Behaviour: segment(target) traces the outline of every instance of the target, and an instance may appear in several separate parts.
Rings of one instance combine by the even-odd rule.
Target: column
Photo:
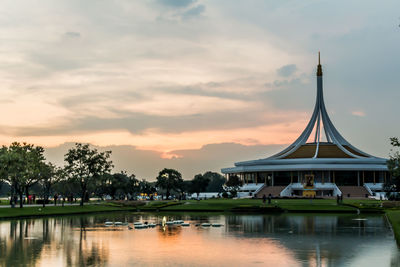
[[[274,172],[272,172],[272,181],[271,185],[274,186]]]
[[[364,170],[362,174],[364,175],[362,175],[363,177],[363,186],[365,183],[365,172]]]
[[[375,185],[376,181],[376,174],[375,173],[377,172],[373,171],[373,182]]]
[[[358,170],[357,173],[357,185],[360,186],[360,174]]]
[[[291,182],[289,183],[293,183],[293,172],[291,171],[290,173],[291,177]]]

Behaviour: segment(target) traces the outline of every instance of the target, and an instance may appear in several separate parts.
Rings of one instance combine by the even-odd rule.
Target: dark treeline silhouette
[[[55,205],[64,205],[64,202],[75,202],[79,201],[82,206],[91,196],[103,200],[129,200],[162,198],[163,199],[182,199],[194,193],[207,192],[213,192],[220,193],[224,192],[225,177],[218,173],[209,171],[202,174],[195,175],[192,180],[184,180],[180,172],[176,170],[166,168],[160,171],[155,182],[149,182],[144,179],[140,180],[133,174],[127,174],[126,172],[112,173],[113,164],[110,158],[112,151],[101,152],[87,144],[76,143],[74,147],[68,150],[64,157],[65,165],[61,167],[45,160],[43,147],[31,144],[14,142],[10,145],[1,147],[0,152],[0,196],[9,196],[9,204],[13,207],[18,204],[21,209],[26,204],[40,204],[44,206],[51,202]]]

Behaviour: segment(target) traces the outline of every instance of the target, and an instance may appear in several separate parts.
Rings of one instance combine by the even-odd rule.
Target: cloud
[[[80,38],[81,36],[82,35],[78,32],[66,32],[64,35],[69,38],[76,39]]]
[[[186,11],[181,14],[182,18],[187,20],[192,18],[201,16],[205,11],[205,9],[206,9],[204,5],[198,5]]]
[[[364,111],[356,110],[357,111],[352,111],[351,114],[355,116],[363,117],[367,116],[366,115]]]
[[[171,7],[178,8],[187,7],[198,1],[196,0],[157,0],[157,2],[163,5]]]
[[[395,111],[400,94],[396,72],[398,63],[400,35],[393,28],[393,18],[397,19],[398,1],[390,0],[387,6],[368,2],[360,8],[357,1],[349,1],[346,11],[339,2],[286,4],[276,1],[256,1],[250,5],[243,1],[108,1],[44,1],[40,6],[27,2],[22,10],[17,1],[4,1],[0,8],[3,15],[0,20],[1,51],[0,78],[2,90],[0,113],[8,115],[0,117],[0,142],[16,139],[32,140],[50,147],[71,140],[81,140],[103,145],[110,144],[126,144],[164,153],[177,149],[198,148],[205,144],[226,141],[247,144],[266,144],[287,142],[305,126],[314,106],[316,91],[315,69],[317,62],[317,51],[321,48],[324,77],[324,96],[327,107],[333,121],[348,139],[366,144],[367,151],[383,153],[385,147],[377,136],[390,136],[400,131]],[[349,107],[355,107],[368,115],[368,120],[361,120],[349,115]],[[371,130],[371,122],[380,124]]]
[[[278,75],[285,77],[288,77],[295,73],[296,69],[297,71],[297,66],[294,64],[290,64],[282,67],[277,70]]]
[[[115,166],[114,171],[117,172],[124,170],[129,173],[133,173],[140,179],[145,178],[149,180],[155,180],[158,172],[164,168],[174,168],[181,172],[184,179],[192,179],[196,173],[203,173],[209,170],[211,171],[220,172],[221,168],[229,167],[233,166],[234,162],[253,159],[265,158],[279,151],[285,146],[281,145],[253,145],[247,146],[235,143],[222,143],[218,144],[209,144],[197,149],[178,150],[169,152],[170,156],[174,154],[179,155],[179,157],[163,157],[163,154],[158,151],[150,150],[142,150],[130,145],[120,146],[94,146],[101,151],[108,150],[112,150],[112,159]],[[47,160],[61,166],[64,165],[63,159],[69,148],[73,147],[74,143],[66,143],[59,146],[45,149],[45,155]]]

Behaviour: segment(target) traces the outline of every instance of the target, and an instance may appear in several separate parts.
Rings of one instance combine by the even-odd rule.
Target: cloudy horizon
[[[317,54],[320,50],[323,68],[325,103],[333,123],[346,139],[360,149],[376,156],[387,157],[390,152],[389,137],[400,135],[397,107],[400,96],[398,85],[400,30],[400,2],[350,1],[230,1],[182,0],[112,1],[45,0],[40,2],[15,0],[3,2],[0,8],[0,78],[2,86],[0,112],[0,144],[7,145],[14,141],[24,141],[45,147],[47,159],[62,165],[63,156],[74,141],[89,143],[101,149],[112,149],[115,171],[124,169],[140,178],[153,179],[163,167],[174,167],[181,171],[187,180],[195,174],[231,166],[237,161],[266,157],[294,141],[308,123],[315,102]]]

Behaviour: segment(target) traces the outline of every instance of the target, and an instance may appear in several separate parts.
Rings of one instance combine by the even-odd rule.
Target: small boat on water
[[[142,225],[144,223],[140,222],[135,222],[132,224],[137,225]]]
[[[180,225],[185,227],[190,226],[190,223],[183,223]]]
[[[175,224],[181,224],[185,222],[182,220],[176,220],[172,222]]]
[[[201,226],[204,227],[209,227],[212,225],[209,223],[202,223]]]
[[[224,226],[222,224],[218,223],[214,223],[213,222],[212,227],[219,227]]]
[[[121,226],[124,224],[121,222],[115,222],[114,225],[117,226]]]
[[[167,220],[166,225],[173,225],[175,223],[172,221],[168,221]]]
[[[110,221],[106,221],[104,224],[106,225],[104,226],[110,226],[114,225],[114,223]]]
[[[147,226],[151,228],[153,228],[157,225],[153,223],[152,223],[148,223]]]

